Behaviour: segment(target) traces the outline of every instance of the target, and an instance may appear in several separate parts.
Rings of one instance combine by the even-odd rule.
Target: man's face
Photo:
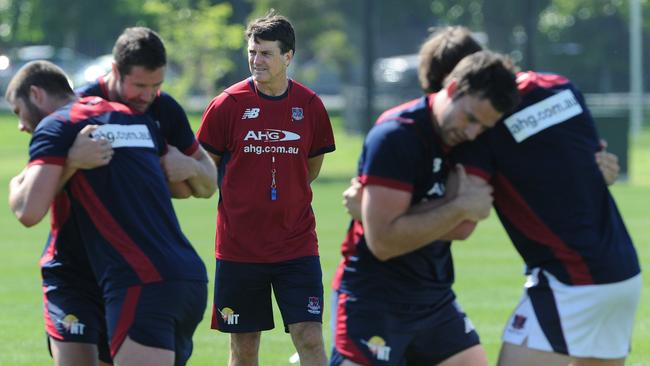
[[[439,118],[440,135],[444,143],[450,146],[454,146],[466,141],[471,141],[487,129],[493,127],[501,117],[503,113],[496,111],[488,99],[479,98],[472,95],[464,95],[454,100],[449,99]]]
[[[271,41],[259,40],[256,42],[252,36],[248,41],[248,61],[251,74],[256,83],[267,84],[274,84],[281,81],[283,82],[286,78],[286,71],[292,56],[292,50],[282,55],[279,45],[279,41]]]
[[[19,118],[18,129],[23,132],[26,132],[32,134],[39,122],[49,114],[41,110],[31,102],[29,98],[25,98],[17,97],[13,104],[13,112]]]
[[[121,102],[140,112],[144,113],[156,97],[164,80],[165,70],[164,66],[154,70],[150,70],[142,66],[133,66],[128,74],[121,75],[117,71],[116,93]]]

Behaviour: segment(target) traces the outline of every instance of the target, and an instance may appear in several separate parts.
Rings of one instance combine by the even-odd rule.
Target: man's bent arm
[[[191,190],[191,195],[197,197],[208,198],[212,196],[216,190],[217,186],[217,171],[214,163],[205,150],[201,146],[190,156],[184,155],[173,146],[169,146],[168,152],[161,161],[167,178],[170,183],[170,187],[174,186],[174,183],[185,181]]]
[[[461,223],[466,217],[464,211],[453,202],[446,203],[434,209],[417,213],[408,212],[412,195],[408,192],[382,186],[371,185],[364,187],[362,202],[362,218],[366,237],[369,248],[378,259],[382,261],[411,252],[442,238],[442,236],[448,232],[450,227],[454,227]]]
[[[362,222],[361,213],[361,200],[363,189],[357,178],[353,178],[350,186],[343,194],[344,199],[343,203],[351,217]],[[444,197],[417,204],[410,207],[407,213],[419,213],[428,211],[439,207],[447,203],[457,195],[458,184],[456,175],[452,174],[450,179],[447,185],[448,189]],[[468,238],[476,227],[476,221],[465,220],[442,236],[439,240],[464,240]]]
[[[12,210],[18,219],[24,226],[29,227],[35,225],[41,221],[47,212],[50,205],[57,193],[63,170],[63,166],[48,164],[41,165],[32,165],[27,167],[22,173],[15,177],[10,182],[9,203]]]
[[[187,180],[188,183],[192,189],[192,193],[194,197],[209,198],[214,194],[217,188],[217,172],[215,164],[213,160],[203,148],[199,146],[199,147],[191,157],[196,161],[197,169],[197,175]]]

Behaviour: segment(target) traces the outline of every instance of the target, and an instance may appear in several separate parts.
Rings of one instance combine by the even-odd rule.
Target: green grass
[[[44,340],[38,260],[48,231],[47,219],[35,228],[26,229],[19,225],[9,210],[6,202],[8,181],[25,165],[28,136],[17,132],[15,118],[0,114],[0,219],[0,231],[4,237],[0,244],[0,250],[5,253],[0,271],[0,365],[44,365],[51,364]],[[453,245],[457,278],[455,288],[461,303],[478,329],[492,365],[496,359],[502,327],[521,294],[523,265],[493,214],[490,219],[480,225],[470,240]],[[340,132],[337,135],[337,151],[326,156],[321,176],[314,185],[314,209],[316,214],[326,293],[325,333],[328,350],[330,345],[329,324],[329,284],[339,257],[339,247],[347,225],[347,218],[341,206],[341,193],[354,173],[361,140],[360,136],[347,136]],[[631,153],[630,182],[615,185],[612,190],[639,251],[642,265],[650,264],[650,157],[650,132],[647,128],[645,133],[636,139]],[[196,247],[206,264],[211,277],[214,268],[213,249],[216,208],[216,198],[206,200],[194,199],[174,202],[184,231]],[[189,364],[195,366],[228,364],[228,335],[209,330],[210,302],[205,317],[195,336],[195,352]],[[627,364],[635,366],[650,365],[650,304],[647,300],[650,289],[650,276],[644,272],[644,294],[635,330],[633,349]],[[287,365],[289,356],[294,352],[289,336],[283,333],[279,314],[276,309],[276,329],[262,334],[261,365]],[[194,115],[194,128],[198,124]],[[337,124],[336,131],[343,131]]]

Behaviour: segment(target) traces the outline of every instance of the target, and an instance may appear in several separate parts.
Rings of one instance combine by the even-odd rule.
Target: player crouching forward
[[[503,58],[490,52],[482,51],[463,59],[448,78],[444,89],[437,94],[427,95],[384,112],[366,138],[360,160],[358,175],[363,186],[361,213],[362,220],[353,220],[342,248],[343,259],[338,271],[339,290],[335,347],[330,365],[488,365],[485,353],[471,323],[457,303],[451,287],[454,277],[449,240],[463,238],[469,234],[460,230],[466,220],[475,222],[488,217],[492,202],[490,186],[467,177],[463,168],[457,165],[455,178],[447,159],[449,147],[474,139],[519,102],[512,65]],[[415,212],[409,209],[414,205],[425,201],[426,208]]]
[[[116,366],[159,366],[184,365],[192,352],[192,336],[204,312],[207,295],[207,277],[204,265],[181,231],[171,203],[170,193],[160,164],[160,156],[166,151],[164,142],[155,131],[155,124],[150,118],[123,105],[109,102],[97,97],[78,99],[70,88],[65,74],[52,63],[37,60],[22,67],[9,84],[6,96],[25,131],[34,132],[30,144],[30,161],[28,166],[10,182],[10,207],[24,226],[32,226],[42,220],[57,192],[63,185],[71,200],[71,211],[77,219],[82,239],[87,251],[91,267],[101,288],[106,310],[106,321],[113,360]],[[63,168],[69,150],[79,132],[88,125],[99,125],[93,135],[111,134],[126,137],[113,140],[114,154],[109,164],[100,168],[71,172]]]

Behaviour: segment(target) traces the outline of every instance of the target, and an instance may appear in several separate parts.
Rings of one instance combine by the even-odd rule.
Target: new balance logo
[[[259,116],[260,108],[247,108],[244,112],[242,116],[242,119],[253,119],[258,117]]]

